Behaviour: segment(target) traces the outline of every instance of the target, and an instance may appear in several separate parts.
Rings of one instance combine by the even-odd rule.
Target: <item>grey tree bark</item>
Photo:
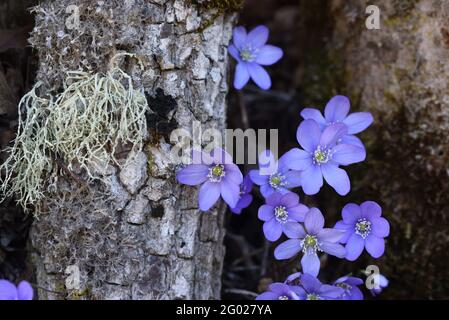
[[[174,177],[176,169],[167,156],[170,149],[169,136],[171,129],[179,127],[190,129],[194,120],[200,121],[203,129],[214,128],[223,129],[225,125],[225,99],[227,92],[227,45],[231,37],[234,14],[216,14],[216,10],[178,0],[116,0],[104,1],[82,0],[45,1],[35,8],[36,24],[30,39],[39,56],[38,80],[43,81],[45,90],[59,90],[66,71],[79,69],[103,72],[107,70],[110,58],[121,50],[135,54],[143,63],[143,72],[134,58],[124,61],[122,66],[132,77],[136,88],[144,90],[154,114],[148,120],[150,137],[143,152],[133,155],[133,161],[122,170],[112,165],[102,169],[107,182],[86,186],[60,168],[61,178],[56,187],[58,196],[45,201],[46,213],[38,216],[31,229],[31,261],[35,265],[39,299],[217,299],[220,295],[222,266],[224,254],[223,240],[224,232],[223,221],[224,207],[221,203],[204,214],[197,209],[197,189],[178,185]],[[79,10],[79,25],[76,26],[75,10]],[[79,269],[79,284],[76,278]]]

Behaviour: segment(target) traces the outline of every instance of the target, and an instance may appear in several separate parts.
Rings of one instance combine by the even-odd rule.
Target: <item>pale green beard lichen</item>
[[[5,174],[0,187],[5,197],[16,195],[19,203],[25,208],[29,205],[38,205],[48,190],[48,187],[57,175],[56,164],[58,160],[62,160],[70,171],[75,168],[85,174],[88,180],[101,178],[97,170],[113,163],[121,168],[128,160],[119,162],[117,154],[125,149],[130,154],[142,150],[144,139],[147,133],[145,114],[149,108],[144,94],[134,89],[130,77],[119,68],[112,68],[106,75],[71,72],[67,77],[64,91],[56,96],[46,99],[38,97],[36,93],[39,83],[22,98],[19,107],[19,130],[13,147],[9,148],[9,157],[0,168]]]
[[[1,182],[1,190],[5,197],[16,195],[19,202],[25,207],[26,204],[36,204],[44,195],[43,188],[45,176],[52,171],[53,162],[48,155],[50,146],[49,141],[52,141],[48,128],[49,114],[53,106],[52,102],[48,100],[40,98],[36,95],[36,89],[39,85],[39,82],[34,88],[23,97],[19,105],[18,132],[14,145],[6,150],[9,156],[0,168],[4,172],[4,176],[0,176]]]

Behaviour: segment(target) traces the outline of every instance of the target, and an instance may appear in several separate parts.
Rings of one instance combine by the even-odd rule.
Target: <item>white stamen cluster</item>
[[[285,176],[279,173],[275,173],[269,176],[269,183],[272,188],[276,190],[280,188],[281,187],[285,187],[287,184],[287,182],[283,180],[287,179],[286,178]]]
[[[222,179],[226,174],[224,168],[224,166],[220,164],[219,164],[209,168],[209,172],[207,176],[211,182],[220,182]]]
[[[278,300],[290,300],[288,296],[284,295],[282,295],[278,297]]]
[[[300,244],[302,248],[302,252],[305,254],[312,254],[317,252],[318,251],[322,251],[320,247],[320,244],[316,236],[307,234],[301,241]]]
[[[355,233],[359,235],[364,239],[370,234],[371,230],[371,222],[365,219],[366,218],[362,218],[358,220],[355,226]]]
[[[285,223],[287,221],[288,217],[288,212],[284,206],[278,206],[274,208],[275,213],[275,217],[277,221],[281,223]]]
[[[332,151],[331,149],[323,148],[322,146],[318,146],[316,150],[314,151],[313,156],[313,162],[315,165],[319,165],[327,163],[332,157]]]
[[[256,59],[258,51],[259,50],[250,46],[245,46],[239,50],[239,53],[240,57],[243,61],[250,62],[254,61]]]
[[[321,300],[320,296],[319,296],[316,294],[307,294],[306,299],[307,300]]]

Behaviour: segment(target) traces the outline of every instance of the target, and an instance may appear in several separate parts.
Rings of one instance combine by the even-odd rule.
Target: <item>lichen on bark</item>
[[[134,90],[131,78],[119,68],[113,67],[106,75],[77,72],[71,72],[64,81],[64,90],[55,97],[43,98],[36,94],[40,86],[40,82],[28,93],[24,96],[19,104],[18,132],[13,145],[8,151],[9,156],[0,167],[6,174],[1,179],[1,189],[6,197],[16,196],[17,202],[25,208],[34,206],[35,215],[39,214],[41,201],[53,192],[59,173],[56,167],[61,167],[78,180],[77,173],[83,173],[86,184],[95,179],[102,180],[101,176],[108,171],[108,166],[113,165],[122,168],[128,163],[129,156],[119,161],[118,155],[126,151],[133,154],[142,150],[144,139],[148,136],[145,115],[150,112],[145,96],[141,92]]]

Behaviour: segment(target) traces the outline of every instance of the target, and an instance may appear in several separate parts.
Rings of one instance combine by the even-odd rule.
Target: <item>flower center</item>
[[[343,282],[344,283],[340,283],[336,284],[336,286],[341,288],[345,290],[344,291],[343,296],[349,295],[350,293],[351,288],[352,290],[352,286],[348,284]]]
[[[253,48],[249,46],[248,46],[241,48],[239,51],[240,57],[243,61],[250,62],[255,60],[256,58],[257,52],[258,50]]]
[[[279,173],[275,173],[270,176],[269,181],[270,186],[274,189],[277,190],[278,188],[286,186],[288,184],[283,180],[285,180],[285,176],[284,176]]]
[[[353,287],[348,284],[343,282],[344,283],[339,283],[335,285],[339,287],[340,287],[346,290],[349,290]]]
[[[364,239],[370,234],[371,228],[371,222],[365,219],[366,218],[362,218],[360,219],[359,219],[355,226],[355,233],[358,234]]]
[[[316,294],[307,294],[306,300],[320,300],[320,297]]]
[[[332,154],[331,150],[329,149],[323,148],[320,146],[319,145],[315,151],[314,150],[313,157],[313,163],[319,165],[327,163],[331,158]]]
[[[225,173],[224,166],[220,164],[209,168],[209,172],[208,177],[211,182],[220,182],[223,177],[225,176]]]
[[[319,242],[318,241],[316,236],[307,234],[301,241],[301,244],[303,253],[307,253],[307,254],[311,253],[315,253],[317,250],[320,251],[321,251]]]
[[[288,217],[288,212],[284,206],[276,206],[274,212],[275,210],[275,217],[278,222],[283,223],[287,221]]]
[[[279,295],[278,300],[290,300],[288,296],[284,295],[280,296]]]

